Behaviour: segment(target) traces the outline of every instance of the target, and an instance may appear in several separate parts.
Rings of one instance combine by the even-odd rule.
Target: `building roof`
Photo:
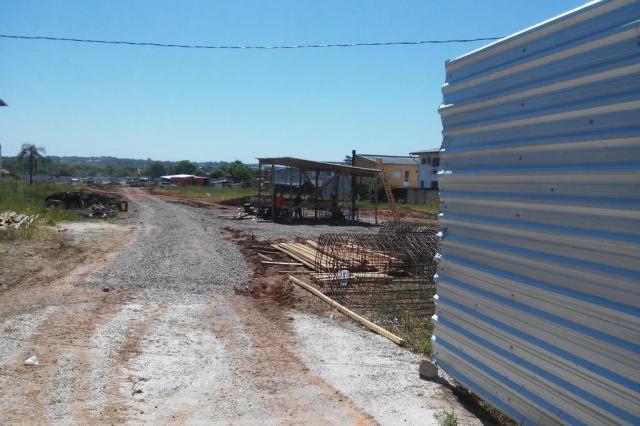
[[[9,170],[2,168],[0,168],[0,176],[7,176],[11,175],[11,172]]]
[[[411,152],[410,155],[432,154],[436,154],[440,152],[440,149],[438,148],[431,148],[433,149],[428,149],[417,151]]]
[[[1,98],[0,100],[0,106],[8,106]]]
[[[336,172],[340,172],[352,175],[367,175],[371,176],[380,173],[380,170],[371,168],[355,167],[346,164],[316,161],[290,157],[276,157],[274,158],[258,158],[259,162],[263,164],[268,164],[293,167],[303,170],[323,172],[321,171]]]
[[[415,157],[407,156],[382,155],[372,154],[356,154],[356,157],[361,157],[373,162],[377,162],[380,158],[384,164],[389,165],[407,165],[414,166],[418,164],[418,163]]]
[[[177,174],[175,175],[171,175],[161,176],[162,179],[181,178],[191,178],[202,179],[206,179],[206,177],[198,176],[190,174]]]

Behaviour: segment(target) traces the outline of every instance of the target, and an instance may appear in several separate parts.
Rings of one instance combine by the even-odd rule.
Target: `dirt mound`
[[[287,305],[293,303],[293,286],[288,278],[288,274],[283,274],[275,268],[279,265],[264,264],[263,261],[284,262],[292,262],[289,258],[271,247],[271,242],[257,240],[250,236],[246,236],[237,231],[231,230],[227,228],[227,239],[237,244],[245,258],[251,272],[251,276],[247,285],[243,286],[237,285],[234,288],[236,293]],[[278,268],[282,269],[282,265]]]

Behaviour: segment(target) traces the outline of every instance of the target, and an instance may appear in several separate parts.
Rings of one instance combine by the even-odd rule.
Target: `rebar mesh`
[[[437,226],[428,224],[393,223],[381,228],[378,234],[326,234],[319,237],[315,265],[318,272],[315,277],[316,281],[328,295],[353,308],[379,308],[395,310],[410,310],[428,313],[434,309],[432,297],[435,292],[435,285],[433,277],[436,271],[436,266],[433,258],[438,248]]]

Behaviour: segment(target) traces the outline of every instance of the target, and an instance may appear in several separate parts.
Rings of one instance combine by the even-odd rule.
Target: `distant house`
[[[0,180],[12,179],[14,178],[10,171],[6,169],[0,168]]]
[[[427,150],[423,150],[410,153],[410,154],[419,158],[418,173],[418,188],[438,189],[438,173],[440,164],[439,163],[440,160],[439,155],[439,149],[431,149]]]
[[[369,168],[377,168],[377,163],[380,159],[383,164],[383,168],[391,189],[404,188],[413,188],[417,187],[418,181],[418,160],[416,157],[406,156],[381,155],[373,154],[356,154],[355,159],[355,166]]]
[[[173,175],[161,176],[161,180],[168,181],[176,185],[181,186],[207,186],[209,182],[209,178],[194,175],[186,174],[179,174]]]

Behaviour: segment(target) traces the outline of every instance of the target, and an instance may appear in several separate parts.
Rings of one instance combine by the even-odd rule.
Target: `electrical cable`
[[[498,40],[503,37],[488,37],[464,39],[429,40],[413,41],[364,42],[344,43],[312,44],[290,45],[212,45],[182,44],[151,42],[124,41],[91,39],[85,39],[45,36],[36,36],[18,35],[0,34],[0,38],[10,39],[33,40],[57,41],[84,43],[122,45],[173,48],[198,49],[226,49],[233,50],[252,49],[265,50],[288,49],[323,48],[346,47],[358,47],[412,45],[464,43],[483,41],[491,41]]]

